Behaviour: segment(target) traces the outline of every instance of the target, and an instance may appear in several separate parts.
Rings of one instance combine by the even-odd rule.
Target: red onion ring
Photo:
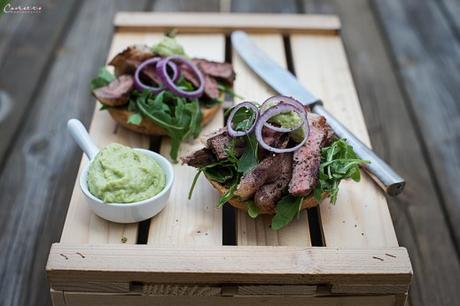
[[[262,147],[267,150],[276,153],[284,153],[291,152],[295,151],[305,144],[308,138],[309,132],[309,127],[306,113],[304,109],[301,110],[293,105],[285,103],[280,103],[272,107],[271,107],[262,113],[255,127],[255,133],[257,140]],[[294,147],[281,149],[270,146],[264,141],[262,134],[262,130],[265,125],[269,119],[281,113],[288,112],[290,111],[295,112],[301,117],[304,131],[304,139]]]
[[[134,77],[134,83],[135,89],[141,91],[145,89],[152,91],[154,93],[158,93],[164,89],[164,87],[162,84],[157,87],[149,86],[143,83],[142,82],[140,78],[140,73],[145,67],[150,66],[154,66],[156,67],[161,59],[160,57],[155,57],[150,59],[149,59],[141,63],[136,69]],[[179,73],[177,65],[172,62],[169,66],[172,69],[173,73],[172,79],[174,83],[179,77]]]
[[[293,106],[300,111],[306,112],[303,104],[291,97],[279,95],[275,96],[269,98],[263,102],[260,108],[261,114],[262,114],[269,109],[281,103],[289,104]],[[279,127],[275,126],[268,122],[266,122],[264,126],[278,132],[291,132],[301,127],[303,123],[302,120],[299,124],[291,128]]]
[[[193,63],[186,59],[180,56],[170,56],[159,61],[156,67],[157,73],[162,80],[165,87],[174,93],[180,96],[191,99],[198,98],[203,94],[204,90],[204,79],[203,75],[199,69]],[[186,91],[178,87],[170,77],[167,73],[167,64],[171,62],[177,62],[186,66],[190,69],[192,73],[196,76],[199,81],[199,86],[197,90],[191,91]]]
[[[255,127],[258,120],[259,115],[259,111],[257,107],[254,103],[245,101],[247,102],[244,102],[240,103],[233,108],[227,120],[227,129],[229,136],[234,137],[244,136],[252,132]],[[234,117],[237,111],[241,109],[242,108],[244,108],[252,110],[255,114],[255,116],[254,121],[250,128],[245,131],[237,131],[233,128],[232,123]]]

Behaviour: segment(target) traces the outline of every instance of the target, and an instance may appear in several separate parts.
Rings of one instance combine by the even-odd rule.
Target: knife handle
[[[312,111],[325,117],[327,121],[338,137],[342,138],[346,138],[347,142],[351,145],[356,153],[361,159],[370,161],[370,164],[363,165],[362,167],[385,192],[391,196],[395,196],[402,192],[405,186],[405,180],[400,176],[384,161],[380,158],[368,147],[355,136],[344,126],[328,112],[324,108],[320,103],[313,105]]]

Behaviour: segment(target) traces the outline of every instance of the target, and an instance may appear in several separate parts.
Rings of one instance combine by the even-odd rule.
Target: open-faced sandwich
[[[208,123],[220,108],[224,93],[232,93],[231,88],[235,75],[231,63],[217,62],[196,58],[189,58],[180,44],[172,36],[165,36],[161,41],[152,47],[141,45],[133,45],[116,55],[109,63],[114,69],[114,75],[105,68],[101,68],[98,77],[91,82],[92,93],[117,122],[133,131],[150,135],[169,135],[172,141],[171,158],[176,161],[178,149],[183,139],[198,137],[202,126]]]
[[[282,96],[273,96],[260,105],[249,102],[243,102],[230,110],[226,126],[207,136],[205,140],[205,147],[183,158],[182,162],[199,169],[190,191],[190,197],[197,178],[202,172],[221,195],[217,207],[227,202],[239,209],[247,210],[249,215],[254,218],[261,214],[273,214],[272,229],[277,230],[288,224],[298,213],[301,209],[313,207],[326,197],[330,198],[331,204],[336,202],[340,180],[350,178],[358,182],[360,178],[359,164],[366,162],[358,158],[350,145],[343,139],[337,139],[324,117],[309,112],[307,108],[293,98]]]

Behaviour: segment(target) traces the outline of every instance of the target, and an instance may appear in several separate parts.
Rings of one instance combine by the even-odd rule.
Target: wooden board
[[[235,247],[222,247],[222,210],[214,208],[218,195],[203,178],[199,180],[191,201],[185,199],[196,169],[175,164],[176,181],[167,207],[150,221],[149,230],[146,234],[147,246],[129,245],[136,242],[138,224],[122,225],[102,220],[89,211],[77,184],[74,191],[61,242],[53,246],[47,269],[52,288],[69,292],[69,297],[80,292],[94,292],[90,298],[97,297],[99,293],[137,294],[140,289],[143,293],[194,292],[238,296],[234,289],[217,289],[209,284],[242,283],[237,291],[246,295],[275,292],[282,294],[299,290],[322,290],[319,286],[325,283],[333,285],[327,289],[328,294],[391,294],[392,299],[405,294],[412,273],[406,250],[398,247],[385,199],[382,194],[366,176],[360,184],[344,183],[336,207],[324,202],[321,206],[322,227],[327,248],[311,248],[310,233],[307,211],[302,212],[297,220],[279,232],[269,229],[270,217],[251,219],[242,211],[236,215],[237,241]],[[323,31],[311,31],[312,24],[317,26],[332,18],[303,17],[291,19],[299,22],[296,27],[282,28],[277,18],[273,20],[279,31],[266,32],[270,29],[259,22],[256,33],[250,34],[254,41],[280,64],[286,67],[291,56],[285,42],[293,46],[292,63],[300,80],[325,100],[327,108],[367,142],[368,137],[340,38],[327,22]],[[226,43],[224,33],[228,28],[209,29],[218,18],[205,15],[191,15],[187,22],[196,21],[197,27],[188,29],[194,33],[179,34],[178,38],[189,54],[220,61],[231,57],[237,74],[234,90],[246,99],[261,102],[274,93],[242,61]],[[141,43],[151,45],[161,37],[160,31],[168,24],[161,15],[151,16],[150,20],[164,20],[163,26],[147,23],[144,27],[132,17],[122,13],[123,18],[113,39],[110,57],[132,44]],[[133,146],[148,147],[149,140],[117,126],[105,112],[96,111],[90,132],[100,146],[113,142],[119,142]],[[205,129],[205,133],[223,125],[223,114],[221,111]],[[182,144],[181,155],[200,146],[200,140]],[[170,149],[169,141],[165,136],[161,142],[160,152],[167,156]],[[278,291],[270,285],[313,285],[307,288],[293,287]],[[223,17],[225,28],[246,16]],[[265,284],[267,287],[245,287],[245,284]],[[253,31],[256,26],[243,24]],[[279,32],[290,33],[285,39]],[[54,292],[55,299],[60,299],[59,293]],[[173,283],[164,288],[164,283]],[[139,15],[141,21],[146,15]]]
[[[314,93],[324,101],[325,107],[330,112],[365,143],[370,145],[369,139],[356,92],[351,76],[340,37],[336,36],[317,36],[291,35],[291,42],[294,66],[298,79]],[[385,198],[382,192],[368,176],[362,173],[362,181],[358,184],[348,181],[341,182],[339,196],[336,204],[332,205],[327,201],[323,201],[320,208],[323,233],[326,246],[347,247],[389,247],[398,245]]]
[[[192,199],[188,200],[188,192],[196,172],[195,168],[177,164],[174,167],[176,177],[167,207],[162,211],[160,215],[152,219],[148,240],[148,244],[185,246],[190,245],[222,245],[222,210],[215,207],[219,197],[218,193],[213,189],[203,176],[198,180],[194,190]],[[178,35],[178,39],[190,56],[202,57],[217,61],[225,61],[225,37],[221,34],[191,35]],[[219,112],[203,130],[201,136],[223,126],[223,111]],[[180,149],[179,156],[184,156],[198,148],[203,146],[199,137],[192,142],[182,144]],[[165,156],[169,156],[170,146],[170,139],[163,138],[160,151]],[[154,38],[159,39],[158,34]],[[151,44],[154,39],[150,39]]]
[[[340,26],[339,19],[334,16],[309,15],[308,18],[294,14],[288,15],[265,14],[267,15],[247,14],[229,14],[223,13],[219,14],[199,13],[156,13],[154,19],[150,13],[142,13],[119,13],[115,18],[115,25],[119,31],[165,31],[174,28],[182,32],[228,33],[234,30],[243,29],[247,31],[260,32],[264,32],[291,33],[296,32],[330,34],[336,34]]]
[[[274,245],[311,246],[309,229],[307,212],[303,211],[288,227],[278,231],[274,231],[270,228],[271,222],[271,216],[261,216],[255,219],[250,218],[246,212],[237,211],[237,245]],[[234,86],[234,90],[246,100],[261,103],[269,97],[276,93],[257,76],[243,61],[233,48],[232,56],[232,60],[237,76]],[[287,67],[287,60],[282,35],[278,34],[253,34],[251,37],[259,47],[266,51],[278,64]]]
[[[99,217],[90,210],[86,202],[87,200],[80,188],[79,181],[76,180],[72,197],[69,207],[61,238],[61,242],[66,243],[123,243],[136,244],[138,224],[128,224],[126,225],[110,222]],[[114,142],[133,147],[149,148],[149,138],[132,132],[118,125],[110,116],[107,112],[99,111],[100,105],[96,104],[91,126],[89,133],[96,145],[101,148],[109,144]],[[131,43],[128,36],[119,35],[114,37],[108,58],[109,61],[114,55],[122,50]],[[87,162],[87,158],[84,156],[80,167],[79,174]]]
[[[411,277],[412,269],[407,259],[407,252],[404,248],[356,249],[342,249],[322,247],[313,248],[295,247],[230,246],[216,247],[196,247],[192,248],[182,247],[158,247],[134,245],[78,245],[54,244],[51,250],[47,267],[50,284],[70,281],[109,282],[124,282],[135,281],[155,283],[167,283],[220,284],[224,283],[265,284],[341,284],[407,285]]]
[[[394,67],[389,50],[384,43],[385,38],[375,17],[383,22],[388,19],[379,14],[379,10],[373,11],[374,2],[363,0],[340,1],[332,0],[318,2],[314,0],[304,0],[305,13],[335,13],[339,15],[343,26],[342,37],[372,142],[373,148],[406,179],[408,185],[403,193],[397,197],[387,198],[399,244],[408,248],[414,270],[414,276],[410,286],[409,302],[413,305],[428,305],[449,304],[460,299],[456,284],[460,282],[460,265],[443,211],[441,200],[433,184],[436,180],[424,155],[420,135],[416,134],[419,129],[414,122],[411,109],[406,107],[408,102]],[[438,243],[427,246],[426,241],[435,241]],[[380,5],[390,5],[389,1],[381,1]],[[405,6],[406,12],[411,9]]]

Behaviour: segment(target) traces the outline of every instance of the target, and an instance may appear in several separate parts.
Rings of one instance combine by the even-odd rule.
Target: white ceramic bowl
[[[97,147],[92,143],[83,125],[77,119],[71,119],[68,123],[69,130],[76,141],[91,160],[84,168],[80,176],[80,186],[83,193],[86,196],[88,204],[95,214],[107,220],[120,223],[130,223],[139,222],[151,218],[160,212],[167,204],[174,178],[174,171],[170,162],[160,154],[148,150],[137,148],[133,149],[156,161],[163,170],[165,175],[165,187],[156,195],[151,198],[142,201],[130,203],[105,203],[90,193],[87,183],[87,175],[90,164],[94,158],[98,151]]]
[[[89,164],[84,168],[80,176],[80,186],[87,199],[88,204],[93,211],[99,216],[110,221],[121,223],[128,223],[139,222],[151,218],[157,214],[166,206],[174,179],[174,172],[171,163],[165,158],[159,154],[148,150],[135,148],[135,150],[155,160],[163,170],[166,177],[164,189],[152,198],[137,202],[129,203],[105,203],[90,193],[87,183],[87,176]]]

